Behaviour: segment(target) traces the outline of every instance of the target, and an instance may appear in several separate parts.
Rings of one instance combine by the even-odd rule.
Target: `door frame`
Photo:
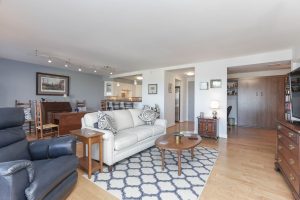
[[[175,122],[179,122],[180,122],[180,115],[181,111],[180,112],[181,108],[181,105],[180,107],[181,101],[180,102],[181,94],[181,90],[180,86],[175,86],[175,102],[176,100],[176,89],[179,89],[179,107],[178,112],[179,110],[178,116],[179,114],[179,120],[177,121],[176,120],[176,115],[175,118]],[[175,104],[175,108],[176,110],[176,106]],[[176,114],[176,111],[175,112]]]

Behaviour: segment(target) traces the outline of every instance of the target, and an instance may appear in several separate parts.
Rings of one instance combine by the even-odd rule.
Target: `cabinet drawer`
[[[284,146],[287,150],[288,148],[287,154],[292,154],[297,157],[298,157],[299,148],[297,144],[296,143],[292,141],[280,132],[278,132],[278,140],[281,144],[280,146],[282,147]],[[279,148],[279,144],[278,147]]]
[[[281,125],[278,125],[277,129],[279,133],[281,133],[293,141],[297,144],[298,144],[298,134],[287,128]]]
[[[286,178],[293,187],[298,194],[299,194],[299,178],[295,172],[290,168],[288,163],[287,163],[285,159],[280,152],[278,155],[278,162],[280,166],[282,169],[283,174],[287,177]]]
[[[277,148],[279,153],[282,155],[285,160],[294,171],[295,169],[295,172],[298,172],[299,170],[299,161],[298,156],[295,155],[291,153],[291,150],[285,145],[280,141],[278,143],[278,148]],[[292,152],[294,150],[293,148]]]

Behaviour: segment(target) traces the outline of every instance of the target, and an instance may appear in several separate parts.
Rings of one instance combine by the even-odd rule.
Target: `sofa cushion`
[[[28,146],[28,141],[24,139],[18,142],[13,143],[5,147],[0,148],[0,162],[5,162],[17,160],[31,160],[31,157],[29,153]]]
[[[114,110],[116,111],[112,111],[114,116],[113,119],[115,120],[116,126],[116,127],[118,131],[130,128],[133,128],[134,126],[133,120],[131,115],[130,111],[126,110]]]
[[[105,112],[98,111],[98,116],[97,114],[98,122],[98,128],[101,129],[105,130],[109,130],[115,135],[117,133],[116,128],[116,124],[114,123],[114,119],[110,116],[109,115],[104,113]]]
[[[138,109],[129,109],[130,113],[131,113],[134,125],[134,127],[140,126],[145,124],[145,122],[139,118],[139,116],[142,112],[144,110]]]
[[[147,124],[149,125],[153,125],[155,121],[159,115],[154,111],[151,109],[146,109],[144,110],[143,110],[139,116],[139,118]]]
[[[120,133],[120,132],[115,136],[114,140],[115,138],[115,150],[117,150],[118,151],[135,144],[138,142],[138,137],[134,134]]]
[[[139,142],[148,138],[152,136],[153,135],[153,131],[152,126],[146,125],[142,125],[144,126],[139,126],[134,128],[126,129],[119,132],[121,134],[126,134],[128,135],[133,134],[137,136],[138,140],[138,142]]]

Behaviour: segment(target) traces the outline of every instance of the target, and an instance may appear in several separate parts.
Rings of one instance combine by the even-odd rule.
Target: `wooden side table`
[[[92,172],[99,170],[101,173],[103,169],[103,156],[102,152],[103,146],[103,133],[88,129],[80,129],[76,130],[70,131],[72,135],[76,136],[78,141],[81,141],[83,144],[83,157],[79,159],[79,166],[88,172],[88,178],[91,178]],[[99,145],[99,162],[95,160],[92,159],[92,145],[98,143]],[[88,145],[88,154],[86,157],[86,145]]]
[[[200,136],[213,138],[218,139],[219,135],[218,134],[218,119],[208,118],[203,118],[197,117],[198,119],[198,132]]]

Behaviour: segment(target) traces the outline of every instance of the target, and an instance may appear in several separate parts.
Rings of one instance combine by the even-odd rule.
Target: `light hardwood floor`
[[[274,170],[275,142],[275,135],[276,131],[272,130],[244,128],[233,128],[229,130],[228,139],[220,139],[217,141],[210,139],[204,139],[201,145],[203,146],[217,148],[219,151],[219,156],[208,180],[200,199],[203,200],[258,200],[293,200],[292,195],[281,175]],[[67,200],[78,200],[82,199],[97,200],[103,200],[116,199],[111,195],[95,185],[81,175],[84,173],[78,169],[79,175],[78,182],[74,190]],[[168,128],[168,133],[181,130],[193,130],[193,123],[180,123],[175,126]],[[79,144],[78,149],[78,155],[82,156],[82,148]]]

